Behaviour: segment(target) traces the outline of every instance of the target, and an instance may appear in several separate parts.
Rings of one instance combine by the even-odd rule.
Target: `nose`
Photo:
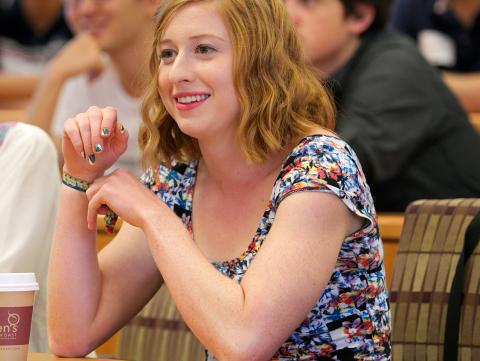
[[[294,4],[294,0],[284,0],[284,4],[289,15],[294,25],[296,26],[300,25],[301,19],[300,21],[300,16],[296,5]]]
[[[98,0],[69,0],[71,1],[66,3],[69,4],[69,10],[72,11],[76,12],[78,16],[78,14],[87,15],[93,13],[98,10]]]
[[[188,82],[192,82],[195,78],[195,72],[194,65],[192,61],[188,55],[182,52],[179,52],[170,67],[169,72],[169,80],[173,83]]]

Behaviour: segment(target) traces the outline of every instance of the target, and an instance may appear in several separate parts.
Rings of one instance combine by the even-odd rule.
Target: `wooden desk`
[[[104,216],[100,215],[98,216],[97,217],[97,252],[98,252],[106,246],[114,237],[118,232],[121,226],[122,222],[123,221],[119,218],[114,228],[114,232],[111,234],[105,231],[105,225]]]
[[[470,120],[474,128],[480,133],[480,113],[471,113],[469,114]]]
[[[398,247],[398,243],[403,225],[403,213],[379,213],[378,216],[379,231],[383,242],[384,256],[384,261],[386,272],[386,277],[387,287],[390,287],[390,282],[397,251]]]
[[[22,110],[10,110],[0,109],[0,122],[9,121],[20,121],[23,119],[24,111]]]
[[[54,356],[50,354],[40,353],[30,353],[29,351],[28,357],[28,361],[70,361],[89,360],[93,360],[90,358],[61,358]],[[99,360],[110,361],[112,360],[105,359],[99,358],[101,359],[93,359],[95,360]],[[121,360],[115,360],[118,361],[123,361]]]

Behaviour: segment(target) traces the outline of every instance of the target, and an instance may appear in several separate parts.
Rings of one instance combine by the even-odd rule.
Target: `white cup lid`
[[[0,273],[0,292],[30,291],[35,291],[39,290],[39,286],[36,280],[35,273]]]

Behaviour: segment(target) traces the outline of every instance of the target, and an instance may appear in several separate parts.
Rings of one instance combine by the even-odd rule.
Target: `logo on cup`
[[[12,328],[14,328],[18,329],[18,325],[20,321],[20,315],[17,313],[12,313],[8,312],[8,318],[7,320],[9,324]]]
[[[23,307],[0,307],[0,349],[2,346],[15,345],[26,345],[29,341],[30,327],[33,308],[32,306],[27,306]]]
[[[16,338],[16,334],[18,331],[18,326],[20,322],[20,315],[17,313],[12,313],[8,312],[8,315],[7,320],[8,324],[0,325],[0,338],[5,339],[14,339]]]

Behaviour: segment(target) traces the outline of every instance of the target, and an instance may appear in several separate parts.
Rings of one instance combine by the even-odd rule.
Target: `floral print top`
[[[271,360],[390,360],[390,313],[386,287],[382,245],[379,235],[373,200],[358,160],[352,149],[343,140],[331,135],[313,135],[305,138],[296,146],[284,162],[273,187],[270,201],[259,223],[259,227],[248,248],[242,255],[229,261],[212,263],[216,269],[239,283],[263,243],[275,219],[275,214],[283,199],[297,191],[319,191],[333,194],[340,198],[351,211],[365,220],[363,227],[344,240],[328,284],[305,319],[276,352]],[[175,163],[169,168],[161,165],[156,171],[149,171],[143,175],[142,181],[182,219],[188,230],[192,232],[191,211],[196,176],[197,162],[193,161],[187,164]],[[207,360],[215,360],[213,356],[207,352]]]

